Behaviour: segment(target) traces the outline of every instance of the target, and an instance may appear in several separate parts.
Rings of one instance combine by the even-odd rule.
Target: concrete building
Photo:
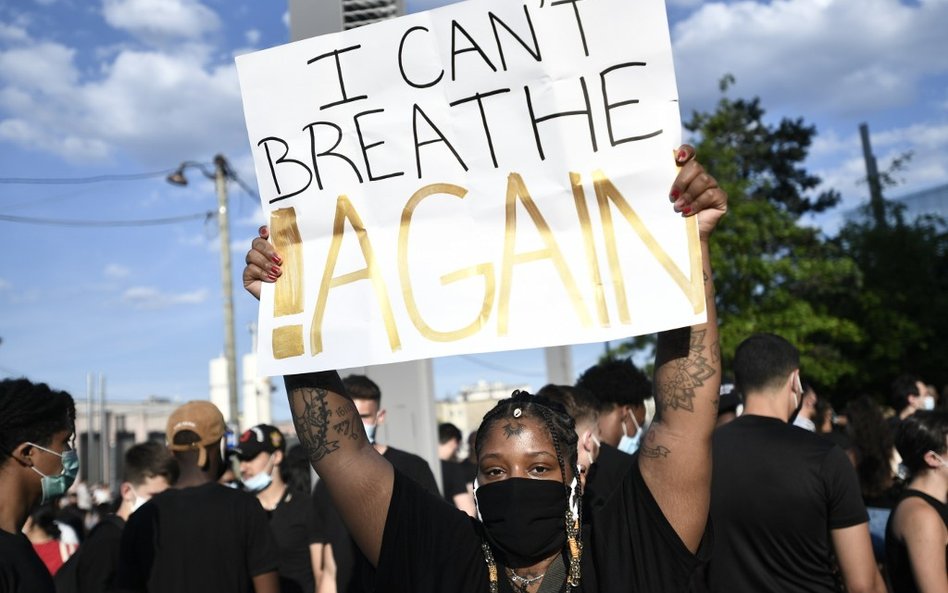
[[[516,389],[532,392],[532,387],[526,384],[514,385],[497,382],[489,382],[482,380],[474,385],[462,387],[458,395],[450,399],[437,401],[435,405],[436,416],[439,423],[448,422],[458,426],[465,438],[473,431],[477,429],[487,411],[494,407],[497,402],[508,397]]]

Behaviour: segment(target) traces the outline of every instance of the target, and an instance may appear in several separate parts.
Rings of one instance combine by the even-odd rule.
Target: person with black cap
[[[282,432],[272,425],[259,424],[242,433],[234,450],[240,465],[240,476],[244,489],[255,495],[268,516],[271,531],[279,552],[279,580],[281,593],[312,593],[316,586],[316,575],[320,568],[323,549],[309,487],[309,464],[305,455],[287,456],[285,439]]]
[[[275,593],[279,591],[277,572],[278,555],[264,510],[252,495],[219,484],[217,480],[223,472],[223,442],[226,426],[221,412],[209,401],[191,401],[176,409],[167,420],[166,440],[179,465],[180,475],[175,487],[152,498],[130,516],[123,534],[116,588],[120,592],[153,593]]]

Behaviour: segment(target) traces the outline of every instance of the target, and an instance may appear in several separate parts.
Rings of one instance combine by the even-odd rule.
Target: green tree
[[[833,242],[857,262],[860,270],[859,283],[833,307],[837,312],[848,316],[861,326],[867,337],[865,341],[844,345],[843,351],[847,357],[860,362],[860,374],[844,378],[837,387],[853,393],[866,392],[885,397],[890,381],[900,373],[911,372],[940,387],[948,383],[948,342],[944,339],[948,332],[948,238],[945,221],[934,216],[922,216],[912,221],[905,221],[904,208],[899,204],[884,200],[885,225],[876,225],[866,209],[845,224]]]

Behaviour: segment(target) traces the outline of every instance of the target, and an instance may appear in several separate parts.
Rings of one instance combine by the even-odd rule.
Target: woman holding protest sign
[[[727,207],[727,196],[694,157],[693,147],[683,145],[674,156],[680,169],[669,194],[674,210],[697,220],[703,264],[706,323],[659,333],[655,369],[657,414],[627,475],[617,484],[607,503],[590,517],[580,516],[585,473],[579,464],[573,420],[559,404],[520,391],[487,413],[478,431],[475,495],[480,520],[470,518],[400,475],[369,444],[355,408],[334,371],[285,376],[290,406],[299,437],[360,548],[377,568],[378,591],[453,592],[641,591],[685,591],[692,571],[707,554],[706,532],[710,492],[711,439],[721,372],[708,242],[711,234]],[[281,260],[262,229],[246,259],[244,286],[259,299],[261,282],[272,282],[281,275]]]

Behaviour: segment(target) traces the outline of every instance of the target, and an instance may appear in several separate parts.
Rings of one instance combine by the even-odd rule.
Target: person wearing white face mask
[[[179,476],[177,463],[166,447],[153,441],[133,445],[124,455],[123,480],[119,489],[121,501],[115,513],[105,516],[95,527],[83,542],[78,552],[71,557],[55,575],[56,593],[98,593],[112,590],[120,549],[122,531],[128,518],[151,498],[172,486]]]
[[[900,423],[917,411],[933,409],[935,402],[933,397],[928,395],[926,385],[917,375],[905,373],[899,376],[893,381],[890,387],[890,402],[896,413],[893,417],[889,419],[889,424],[893,437],[898,433]]]
[[[896,439],[896,446],[909,473],[910,480],[907,488],[890,516],[886,529],[886,570],[892,590],[898,593],[943,593],[948,590],[948,568],[945,563],[948,550],[948,413],[941,411],[919,411],[904,420]]]

